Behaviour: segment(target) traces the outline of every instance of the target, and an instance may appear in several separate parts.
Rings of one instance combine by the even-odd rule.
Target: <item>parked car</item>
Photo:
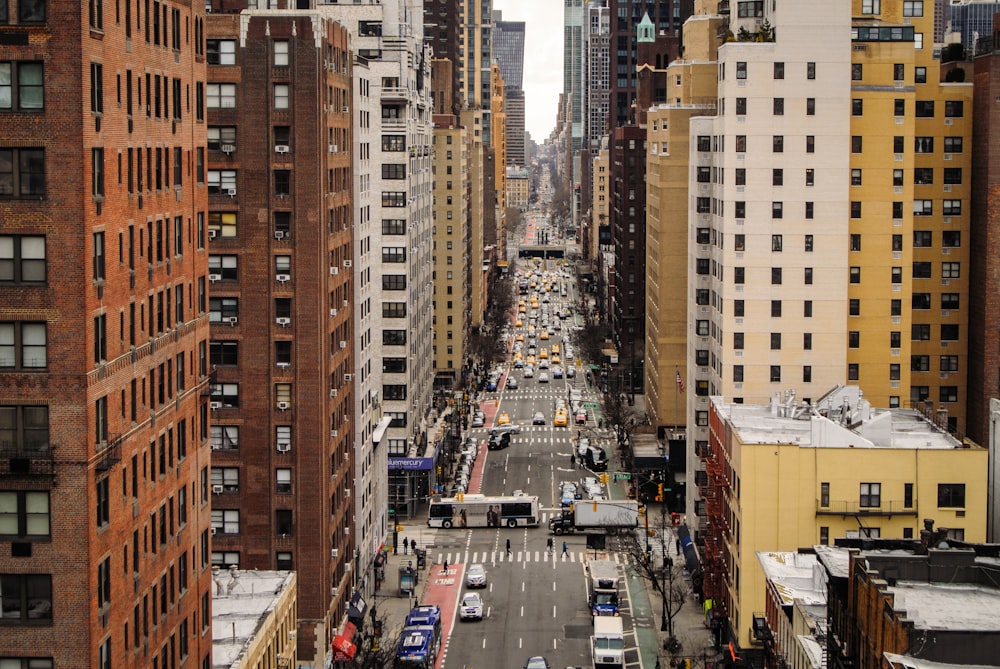
[[[483,604],[482,599],[478,593],[466,593],[463,598],[460,609],[460,618],[462,621],[469,620],[483,620]]]
[[[471,564],[466,573],[466,586],[469,588],[485,588],[487,585],[487,577],[485,567],[481,564]]]
[[[480,428],[484,427],[485,421],[485,414],[481,412],[476,412],[473,416],[471,426],[474,428]]]

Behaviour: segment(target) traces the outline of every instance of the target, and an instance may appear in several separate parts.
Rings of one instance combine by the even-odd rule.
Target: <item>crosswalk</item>
[[[570,550],[564,553],[557,546],[551,554],[546,550],[513,550],[508,554],[505,550],[482,551],[464,551],[431,553],[434,557],[432,569],[441,569],[443,564],[488,564],[493,565],[505,563],[538,563],[558,565],[567,564],[584,564],[594,558],[594,552]],[[613,561],[617,564],[630,564],[634,562],[630,556],[617,553],[601,554],[602,559],[608,559]]]

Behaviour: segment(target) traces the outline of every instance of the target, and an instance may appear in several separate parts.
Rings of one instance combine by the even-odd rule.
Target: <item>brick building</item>
[[[19,1],[0,6],[0,399],[0,657],[18,667],[194,667],[211,661],[210,607],[208,459],[208,325],[204,94],[203,6],[197,3],[161,2],[116,5]]]
[[[354,476],[353,286],[351,128],[352,58],[349,33],[343,25],[315,11],[248,10],[240,14],[213,12],[207,19],[208,180],[211,302],[212,525],[212,565],[299,571],[310,579],[298,598],[298,657],[313,658],[316,643],[345,615],[352,583],[351,564],[355,553],[351,486]]]

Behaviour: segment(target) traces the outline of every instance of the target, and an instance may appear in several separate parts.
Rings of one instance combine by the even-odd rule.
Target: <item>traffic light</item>
[[[655,502],[662,502],[664,499],[664,487],[662,483],[657,484],[657,494],[655,498]]]
[[[609,481],[609,475],[606,473],[601,473],[599,479],[602,484],[607,484]]]
[[[382,636],[382,620],[375,620],[373,626],[373,635],[377,638]]]

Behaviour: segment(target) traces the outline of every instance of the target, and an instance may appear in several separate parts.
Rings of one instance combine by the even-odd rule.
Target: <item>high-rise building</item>
[[[524,132],[525,98],[523,88],[523,75],[525,32],[525,22],[503,21],[501,11],[493,11],[493,36],[492,53],[494,61],[499,65],[504,85],[504,91],[506,119],[506,165],[526,165],[524,149]]]
[[[355,421],[354,300],[351,132],[352,57],[348,29],[317,11],[244,10],[240,15],[212,13],[206,19],[208,142],[207,169],[211,341],[208,348],[213,377],[209,392],[212,421],[212,560],[213,566],[292,570],[309,574],[311,585],[298,598],[298,656],[310,658],[345,614],[351,591],[355,548],[353,486],[355,437],[361,428]]]
[[[211,663],[211,612],[209,444],[209,322],[206,216],[210,196],[205,181],[205,54],[201,40],[205,17],[203,4],[164,3],[152,14],[125,3],[118,14],[100,3],[0,3],[0,301],[0,579],[2,663],[18,667],[146,667],[171,663],[199,666]]]
[[[459,39],[461,58],[460,78],[466,107],[483,110],[483,121],[484,141],[489,143],[492,137],[492,121],[491,117],[492,95],[491,67],[493,62],[492,49],[492,0],[461,0],[461,35]]]
[[[599,150],[601,138],[608,135],[608,118],[610,109],[611,51],[611,16],[605,0],[589,0],[585,10],[585,25],[584,29],[585,51],[586,112],[587,116],[586,121],[584,144],[595,155]]]
[[[966,401],[969,201],[972,84],[942,81],[940,64],[919,37],[932,31],[933,16],[908,1],[854,7],[881,13],[852,16],[849,6],[781,1],[731,19],[733,39],[718,48],[718,115],[691,119],[690,138],[687,323],[687,441],[700,453],[708,443],[708,396],[721,395],[736,401],[758,402],[794,383],[802,401],[813,401],[844,380],[863,383],[867,397],[877,406],[919,408],[947,430],[963,432]],[[688,486],[688,508],[696,511],[693,486]],[[690,458],[687,481],[700,476]]]
[[[446,75],[450,83],[445,86],[435,85],[438,91],[433,100],[435,114],[451,114],[457,118],[461,112],[464,98],[461,77],[462,49],[460,45],[460,38],[462,34],[461,0],[424,0],[424,29],[428,44],[432,47],[434,61],[447,60],[453,64],[449,71],[434,71],[433,80],[437,81],[440,73]]]

